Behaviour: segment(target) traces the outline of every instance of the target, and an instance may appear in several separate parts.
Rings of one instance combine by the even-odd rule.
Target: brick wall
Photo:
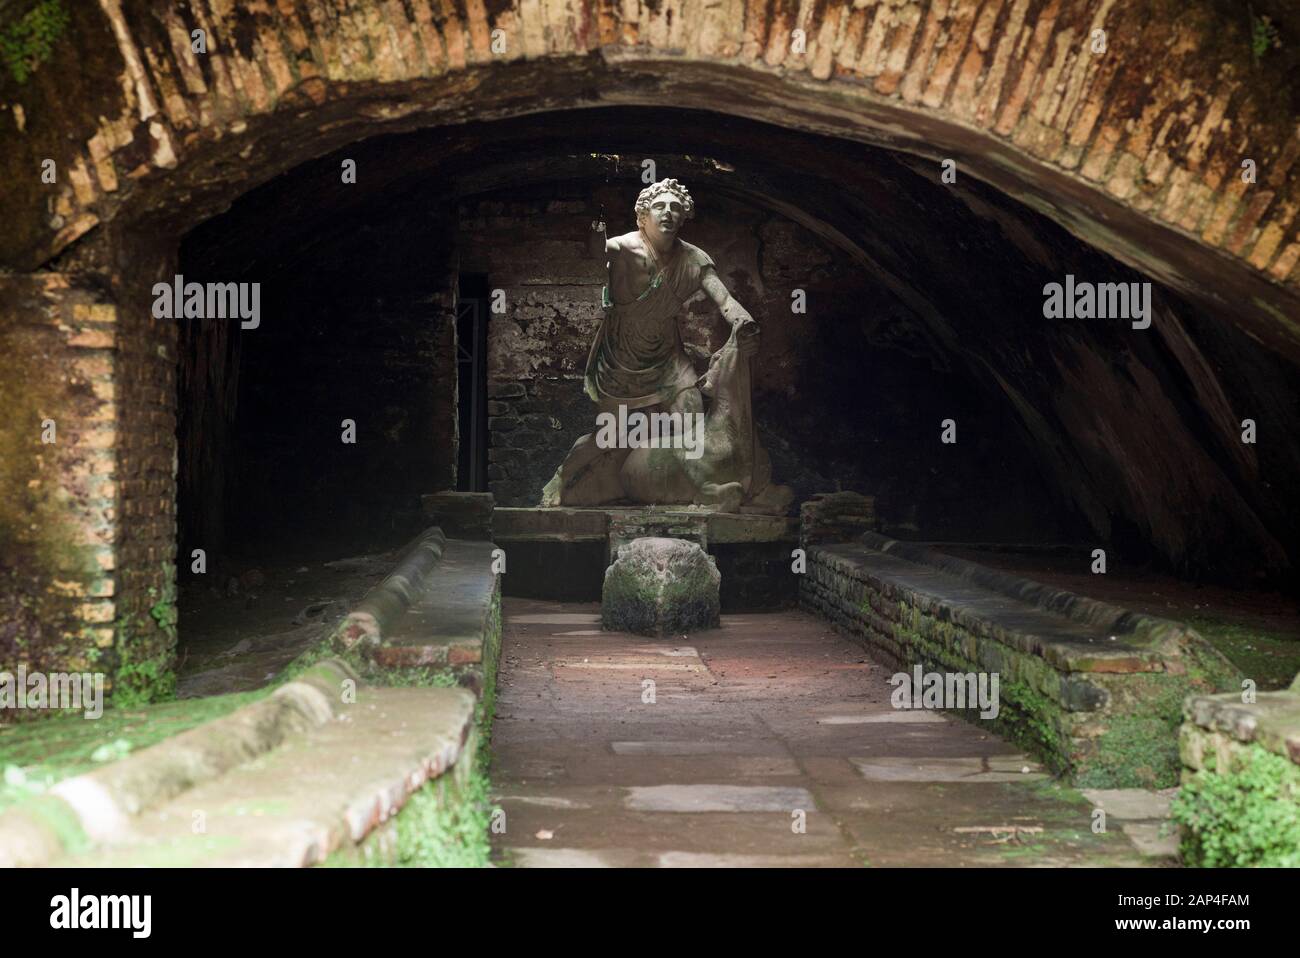
[[[152,282],[172,276],[171,259],[154,257],[142,251],[133,256],[118,295],[120,324],[114,380],[118,391],[119,415],[115,439],[118,474],[116,537],[118,588],[114,669],[117,675],[114,700],[121,703],[170,695],[176,643],[175,585],[177,541],[175,480],[176,466],[176,380],[178,329],[176,321],[152,317]]]
[[[587,258],[584,231],[589,229],[588,200],[575,189],[557,192],[548,189],[469,201],[462,206],[460,218],[460,267],[463,272],[485,274],[489,290],[504,292],[505,312],[488,312],[488,487],[499,505],[537,505],[542,488],[574,441],[592,427],[594,408],[581,389],[588,346],[603,315],[599,305],[604,263]]]
[[[117,519],[121,492],[117,438],[122,417],[117,375],[120,311],[97,292],[60,273],[21,277],[0,277],[0,351],[8,358],[0,369],[0,544],[0,672],[22,667],[43,671],[109,671],[118,642],[114,627],[122,602]],[[55,443],[41,441],[48,420],[53,422]],[[14,716],[0,713],[0,723]]]

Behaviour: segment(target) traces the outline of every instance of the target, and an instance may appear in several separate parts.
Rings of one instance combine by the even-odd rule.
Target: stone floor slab
[[[981,758],[914,758],[880,757],[851,759],[864,778],[870,781],[946,782],[1008,782],[1046,778],[1037,765],[1026,759],[1000,763],[995,768],[990,760]]]
[[[943,716],[933,712],[906,710],[899,710],[890,712],[855,715],[834,715],[817,719],[817,725],[823,725],[902,724],[942,724],[946,722]]]
[[[713,854],[693,852],[673,851],[658,854],[658,867],[671,868],[780,868],[853,867],[857,864],[849,855],[759,855]]]
[[[625,806],[635,810],[685,813],[700,812],[782,812],[787,814],[796,809],[811,811],[815,809],[813,797],[805,788],[699,784],[695,785],[669,785],[629,788]]]
[[[670,756],[722,755],[752,754],[775,753],[783,754],[779,743],[747,742],[704,740],[662,741],[617,741],[609,744],[616,755],[647,755]]]
[[[517,866],[529,868],[605,868],[628,867],[636,861],[637,853],[625,850],[592,850],[564,848],[516,847],[509,849],[509,855]]]
[[[1124,833],[1133,843],[1144,857],[1175,860],[1179,857],[1180,840],[1176,829],[1169,822],[1125,822],[1122,827]]]
[[[1164,820],[1169,817],[1170,804],[1178,789],[1152,790],[1133,788],[1129,789],[1085,789],[1081,792],[1087,799],[1106,812],[1107,816],[1127,821]]]

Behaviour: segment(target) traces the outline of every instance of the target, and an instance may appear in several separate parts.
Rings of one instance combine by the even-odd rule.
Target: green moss
[[[1097,743],[1097,750],[1075,777],[1075,783],[1084,788],[1164,788],[1177,784],[1179,773],[1177,742],[1178,720],[1155,715],[1127,716],[1115,716]]]
[[[475,767],[463,785],[456,782],[455,774],[448,774],[428,783],[413,795],[397,818],[397,865],[404,867],[483,867],[489,864],[490,844],[488,837],[491,811],[488,778],[482,769]]]
[[[170,649],[140,658],[136,658],[136,650],[141,642],[136,631],[130,627],[135,620],[128,617],[120,626],[118,632],[118,659],[114,674],[112,700],[114,705],[124,708],[135,708],[152,703],[168,701],[174,697],[176,681],[174,666],[174,655]]]
[[[397,864],[404,867],[484,867],[488,865],[491,851],[489,828],[494,809],[490,795],[490,734],[495,712],[495,657],[490,657],[483,694],[476,706],[474,754],[461,759],[472,763],[464,782],[458,782],[456,774],[450,773],[428,783],[413,795],[397,817]],[[499,600],[494,605],[494,620],[484,643],[500,635]]]
[[[149,597],[155,601],[149,610],[149,626],[133,616],[125,616],[119,623],[115,647],[117,660],[114,670],[113,702],[122,707],[138,707],[149,703],[166,701],[174,697],[176,683],[175,656],[178,617],[175,593],[175,570],[172,564],[164,562],[161,569],[163,588],[149,587]]]
[[[24,84],[39,65],[50,59],[55,45],[69,25],[69,16],[59,0],[43,0],[17,20],[0,29],[0,55],[8,71],[17,83]]]
[[[295,680],[314,665],[326,659],[335,658],[347,663],[366,684],[390,687],[453,687],[458,685],[459,675],[452,667],[386,668],[378,665],[355,648],[347,651],[340,651],[334,647],[330,639],[326,638],[302,653],[280,672],[274,684],[278,686]]]
[[[267,690],[163,703],[141,708],[110,707],[96,720],[88,721],[79,714],[53,717],[0,731],[0,809],[37,798],[60,780],[100,768],[104,761],[142,749],[268,695]]]
[[[1072,805],[1086,809],[1090,809],[1092,805],[1079,789],[1063,781],[1044,778],[1008,786],[1029,791],[1037,798],[1048,801]]]
[[[1215,655],[1198,656],[1192,648],[1187,660],[1188,672],[1185,676],[1157,673],[1133,674],[1111,683],[1113,713],[1108,722],[1106,731],[1094,741],[1094,750],[1075,778],[1077,785],[1090,788],[1165,788],[1178,784],[1181,766],[1178,754],[1178,733],[1182,720],[1182,704],[1189,695],[1210,693],[1235,688],[1239,677],[1234,671],[1226,670]]]
[[[84,830],[77,814],[64,800],[55,796],[42,796],[33,797],[22,805],[22,812],[30,819],[38,823],[58,837],[60,845],[68,853],[74,855],[83,853],[90,848],[91,842]]]
[[[1288,760],[1255,745],[1233,762],[1233,768],[1224,772],[1198,771],[1182,788],[1172,805],[1172,815],[1182,828],[1181,850],[1185,864],[1200,867],[1300,867],[1300,768]]]
[[[1004,732],[1016,742],[1040,757],[1055,774],[1069,770],[1070,743],[1059,727],[1055,717],[1060,714],[1060,706],[1026,684],[1019,682],[1010,682],[1000,687],[999,698],[1005,703],[998,720],[999,730]],[[1006,710],[1006,703],[1012,707]]]
[[[1251,13],[1251,47],[1253,59],[1257,65],[1270,50],[1280,48],[1282,44],[1277,28],[1268,15],[1257,16]]]
[[[1206,616],[1188,618],[1187,623],[1224,655],[1263,691],[1285,689],[1300,670],[1300,635],[1261,628],[1221,618]]]

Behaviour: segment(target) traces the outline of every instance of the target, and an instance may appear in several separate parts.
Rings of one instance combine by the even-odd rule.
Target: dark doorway
[[[487,334],[489,289],[487,275],[463,272],[459,277],[457,307],[457,405],[459,442],[457,469],[457,491],[481,492],[487,490]]]

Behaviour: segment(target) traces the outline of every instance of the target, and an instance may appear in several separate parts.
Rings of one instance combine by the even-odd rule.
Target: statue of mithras
[[[585,393],[598,405],[598,431],[579,438],[542,493],[542,506],[592,506],[618,503],[700,505],[724,512],[785,513],[794,495],[789,487],[772,484],[770,460],[757,437],[752,417],[750,361],[759,349],[759,324],[730,294],[707,253],[678,237],[682,224],[694,215],[694,202],[686,188],[671,178],[642,189],[635,205],[637,230],[607,240],[604,221],[593,222],[590,253],[608,257],[608,284],[602,292],[605,315],[589,351],[585,374]],[[728,340],[711,358],[706,373],[699,376],[683,345],[677,323],[681,305],[701,290],[715,303],[732,328]]]

